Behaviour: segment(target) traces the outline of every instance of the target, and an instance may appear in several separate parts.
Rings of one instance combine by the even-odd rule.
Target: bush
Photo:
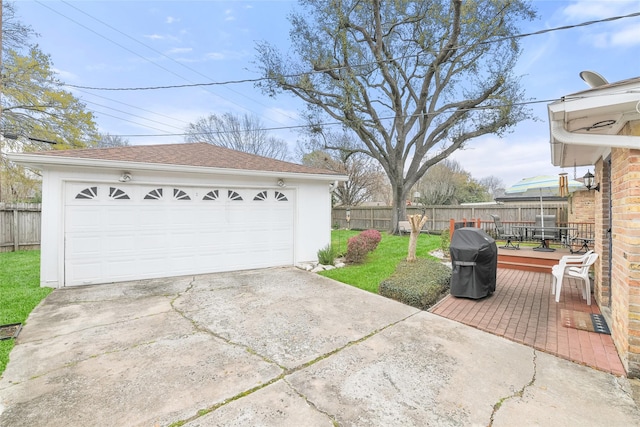
[[[376,249],[381,240],[381,235],[379,231],[374,229],[368,229],[359,234],[365,239],[368,250],[370,252]]]
[[[411,263],[405,262],[401,262],[391,276],[379,284],[379,294],[422,310],[426,310],[437,302],[450,290],[451,269],[445,265],[438,261],[420,258]]]
[[[450,248],[450,232],[447,228],[447,230],[443,230],[441,233],[441,249],[445,255],[449,254]]]
[[[333,265],[337,254],[337,250],[330,244],[317,251],[317,254],[319,263],[323,265]]]
[[[376,249],[381,240],[381,235],[379,231],[372,229],[363,231],[359,234],[348,239],[347,244],[347,252],[345,257],[347,262],[354,263],[363,263],[368,253]]]
[[[366,257],[368,253],[368,241],[359,234],[348,239],[347,246],[346,261],[352,263],[362,263]]]

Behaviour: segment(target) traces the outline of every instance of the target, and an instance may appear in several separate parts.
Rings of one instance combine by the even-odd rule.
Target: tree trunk
[[[398,223],[401,219],[406,217],[406,194],[403,188],[402,179],[397,183],[392,182],[393,194],[393,205],[391,223],[389,232],[392,234],[399,234],[399,230]]]
[[[416,255],[417,243],[420,232],[422,228],[426,222],[428,218],[425,214],[424,216],[417,214],[415,215],[408,215],[407,217],[409,221],[411,227],[411,231],[409,241],[408,254],[407,261],[412,262],[417,259]]]

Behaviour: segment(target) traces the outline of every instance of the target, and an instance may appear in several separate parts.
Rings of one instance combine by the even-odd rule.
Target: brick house
[[[591,190],[592,202],[587,199],[579,200],[584,210],[592,209],[595,224],[594,249],[600,256],[595,269],[594,297],[606,317],[612,332],[613,340],[629,377],[640,377],[640,77],[609,83],[601,79],[585,79],[592,87],[588,90],[564,96],[561,100],[548,104],[552,164],[559,167],[593,166],[595,181],[600,186]],[[586,72],[587,77],[595,73]],[[589,197],[582,194],[575,197]]]

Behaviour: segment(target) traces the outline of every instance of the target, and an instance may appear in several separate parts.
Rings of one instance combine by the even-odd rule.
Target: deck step
[[[521,248],[520,250],[498,249],[498,268],[502,268],[545,273],[550,273],[553,266],[557,264],[562,256],[569,254],[569,250],[561,249],[551,252],[544,252],[534,251],[529,248]]]

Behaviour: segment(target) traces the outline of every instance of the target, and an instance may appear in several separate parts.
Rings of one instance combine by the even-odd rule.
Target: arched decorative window
[[[267,191],[263,191],[256,194],[256,196],[252,199],[255,201],[263,201],[267,199]]]
[[[158,188],[151,191],[145,195],[144,199],[153,200],[159,200],[163,198],[163,190],[162,188]]]
[[[230,200],[237,201],[242,201],[243,199],[237,192],[232,190],[228,190],[228,197]]]
[[[218,190],[211,190],[213,191],[209,191],[203,198],[203,200],[217,200],[219,196],[219,194]]]
[[[109,193],[109,197],[113,199],[130,199],[130,197],[122,190],[118,188],[112,187],[110,187]]]
[[[79,192],[75,197],[75,199],[93,199],[97,197],[97,187],[93,186],[95,187],[89,187]]]
[[[173,192],[174,199],[179,200],[191,200],[191,199],[185,191],[179,189],[175,189],[174,187]]]
[[[288,201],[287,197],[282,193],[278,191],[276,191],[275,194],[275,198],[277,201],[281,201],[285,202]]]

